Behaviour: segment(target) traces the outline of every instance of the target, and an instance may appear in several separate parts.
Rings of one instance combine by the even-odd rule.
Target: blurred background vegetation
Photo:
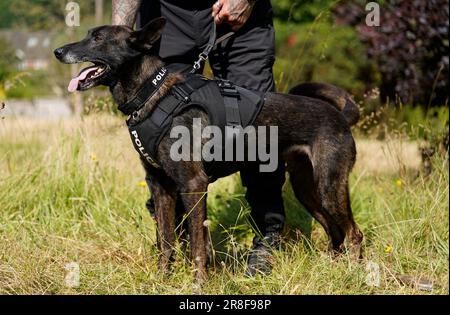
[[[307,81],[322,81],[338,85],[352,93],[361,104],[366,114],[375,111],[387,103],[406,108],[419,108],[401,117],[419,121],[429,116],[430,108],[447,106],[448,94],[449,44],[448,37],[448,0],[381,1],[381,27],[367,27],[365,23],[367,1],[307,0],[272,0],[275,16],[277,56],[275,71],[278,91],[285,92],[296,83]],[[66,87],[70,74],[67,68],[57,63],[51,55],[52,48],[74,39],[81,38],[89,28],[97,24],[110,23],[111,1],[103,0],[80,0],[81,16],[81,26],[71,29],[64,24],[66,0],[2,0],[0,4],[0,30],[14,32],[20,31],[25,33],[44,32],[52,39],[47,51],[48,67],[41,69],[30,69],[18,67],[19,61],[16,52],[6,39],[0,39],[0,99],[15,98],[30,98],[54,95],[67,98]],[[97,89],[83,95],[86,112],[90,112],[93,106],[112,109],[105,92]],[[431,109],[432,116],[439,115],[442,111]],[[101,10],[100,15],[96,14],[100,4]]]

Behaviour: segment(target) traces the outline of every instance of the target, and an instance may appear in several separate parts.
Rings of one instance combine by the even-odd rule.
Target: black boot
[[[278,168],[275,172],[269,173],[259,172],[258,166],[241,171],[241,176],[243,184],[247,189],[245,196],[251,208],[251,218],[250,222],[254,230],[257,234],[253,241],[253,247],[249,254],[246,275],[252,277],[258,273],[263,274],[270,274],[272,267],[272,250],[280,245],[280,235],[283,228],[285,219],[284,210],[284,204],[282,196],[282,188],[285,181],[285,164],[280,160]]]
[[[272,267],[272,251],[279,248],[280,244],[280,233],[276,232],[269,232],[262,240],[260,237],[256,236],[253,241],[253,245],[252,249],[249,254],[248,260],[248,264],[247,269],[245,274],[249,277],[253,277],[257,274],[268,275],[271,273]]]

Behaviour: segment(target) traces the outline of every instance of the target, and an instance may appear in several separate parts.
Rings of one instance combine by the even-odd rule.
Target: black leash
[[[204,62],[209,59],[209,55],[214,47],[226,40],[235,34],[234,32],[230,32],[224,35],[217,39],[217,27],[215,22],[213,20],[213,25],[209,40],[207,45],[203,51],[199,54],[198,61],[194,62],[193,69],[189,72],[192,74],[197,72],[201,67],[203,62]]]

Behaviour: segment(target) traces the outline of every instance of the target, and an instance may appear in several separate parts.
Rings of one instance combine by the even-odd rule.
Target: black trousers
[[[239,86],[250,89],[262,91],[274,91],[275,87],[272,69],[275,58],[275,34],[273,24],[272,8],[269,0],[259,0],[256,4],[251,16],[247,22],[235,35],[215,48],[210,55],[210,64],[213,72],[216,77],[228,80]],[[207,0],[192,1],[178,0],[143,0],[141,6],[138,23],[141,27],[157,16],[163,16],[167,18],[167,24],[160,43],[157,48],[159,55],[165,62],[169,70],[184,72],[190,71],[199,54],[205,47],[208,41],[212,27],[211,9],[215,1]],[[281,162],[276,172],[270,173],[260,173],[257,166],[241,171],[242,184],[247,188],[246,197],[252,210],[251,215],[254,227],[263,235],[282,230],[284,223],[284,208],[282,196],[282,187],[285,181],[285,165]],[[217,30],[218,37],[230,31],[228,25],[220,25]]]

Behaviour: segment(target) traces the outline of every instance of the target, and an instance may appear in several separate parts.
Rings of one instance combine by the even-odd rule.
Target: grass
[[[289,185],[285,186],[288,226],[283,249],[275,254],[273,275],[252,279],[244,278],[245,257],[250,245],[252,233],[247,224],[249,210],[243,198],[243,190],[236,175],[212,184],[208,198],[211,235],[215,245],[216,263],[210,270],[210,281],[200,288],[193,285],[192,269],[180,250],[174,265],[174,272],[166,279],[158,271],[155,244],[155,225],[144,206],[148,193],[142,182],[144,174],[121,119],[93,114],[82,121],[43,122],[8,118],[0,122],[0,294],[289,294],[448,294],[449,250],[449,180],[447,160],[437,157],[433,160],[434,171],[429,178],[416,177],[420,162],[416,143],[408,141],[400,135],[388,135],[383,142],[367,139],[358,139],[358,162],[351,177],[351,197],[356,220],[365,234],[365,259],[360,263],[351,262],[346,256],[333,260],[326,252],[326,238],[322,228],[310,218],[292,196]],[[76,288],[66,286],[66,264],[76,262],[80,267],[80,286]],[[410,276],[415,280],[427,279],[433,282],[433,292],[419,291],[413,283],[404,284],[399,279],[399,275]],[[372,273],[367,268],[374,264],[379,267],[380,282],[378,286],[368,285],[366,279]]]

